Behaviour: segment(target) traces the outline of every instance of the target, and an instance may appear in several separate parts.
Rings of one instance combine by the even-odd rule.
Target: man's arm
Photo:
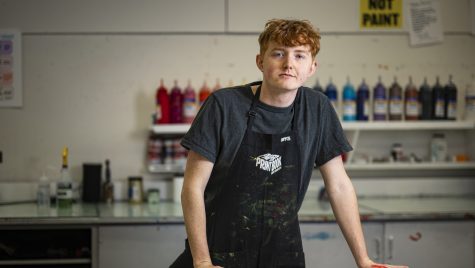
[[[190,150],[188,156],[184,177],[184,181],[181,195],[182,205],[188,240],[193,258],[194,267],[218,267],[212,265],[207,242],[206,231],[206,217],[204,199],[204,191],[208,182],[214,164],[202,156]]]
[[[370,260],[368,256],[360,220],[357,200],[354,188],[345,170],[340,156],[337,156],[320,167],[320,171],[322,175],[335,217],[355,259],[355,260],[359,268],[386,267],[402,268],[407,266],[393,266],[377,264]]]

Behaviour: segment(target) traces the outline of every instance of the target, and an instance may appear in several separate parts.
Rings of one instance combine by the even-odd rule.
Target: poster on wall
[[[22,86],[21,63],[22,61],[21,56],[21,34],[19,31],[11,30],[4,30],[0,29],[0,107],[22,107]]]
[[[427,45],[431,44],[440,43],[443,41],[443,32],[441,18],[441,9],[439,0],[409,0],[408,7],[409,14],[408,19],[410,45],[415,46]]]
[[[386,30],[401,29],[403,26],[403,0],[360,0],[360,16],[359,14],[360,22],[360,29],[371,29]]]

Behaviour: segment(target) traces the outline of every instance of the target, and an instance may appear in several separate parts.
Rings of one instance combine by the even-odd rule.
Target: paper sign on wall
[[[21,33],[17,31],[7,30],[0,30],[0,107],[22,107],[22,95],[21,56]]]
[[[443,41],[443,35],[440,4],[439,0],[409,0],[408,7],[409,10],[408,21],[410,40],[411,45],[415,46],[439,43]]]
[[[403,20],[402,5],[402,0],[360,0],[360,29],[397,29],[402,28]]]

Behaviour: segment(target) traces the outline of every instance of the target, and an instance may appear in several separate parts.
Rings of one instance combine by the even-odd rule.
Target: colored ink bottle
[[[448,83],[445,87],[445,118],[448,120],[456,120],[457,116],[457,89],[452,79],[452,75],[449,75],[449,79]]]
[[[160,80],[160,85],[156,92],[156,123],[159,124],[165,124],[170,123],[170,102],[169,97],[168,90],[164,85],[163,79]]]
[[[432,119],[433,104],[432,101],[432,90],[428,83],[427,84],[427,79],[425,76],[424,81],[419,90],[420,115],[420,120],[428,120]]]
[[[171,91],[170,102],[170,122],[173,123],[182,123],[183,121],[182,113],[183,109],[183,95],[181,89],[178,85],[178,83],[175,79],[174,84],[174,86]]]
[[[318,79],[317,79],[315,84],[312,89],[313,89],[322,93],[324,93],[324,91]]]
[[[325,95],[327,96],[331,103],[335,111],[338,111],[338,94],[336,86],[333,84],[332,79],[331,77],[329,83],[327,86],[325,90]]]
[[[373,120],[376,121],[382,121],[386,120],[387,114],[387,100],[386,89],[383,84],[382,81],[381,76],[378,77],[378,82],[374,88],[373,93]]]
[[[368,121],[369,113],[369,88],[366,83],[364,79],[360,85],[357,90],[356,111],[357,111],[356,115],[356,119],[359,121]]]
[[[200,90],[199,93],[199,103],[200,107],[202,106],[204,102],[211,93],[211,92],[208,86],[206,81],[204,81],[203,85]]]
[[[347,82],[343,89],[343,121],[355,121],[356,119],[356,93],[354,87],[350,82],[350,80],[348,76],[347,81]]]
[[[465,111],[464,116],[465,120],[470,120],[475,121],[475,76],[473,73],[472,76],[471,83],[467,85],[465,97]]]
[[[436,83],[432,89],[432,97],[433,111],[432,115],[433,119],[438,120],[442,120],[446,119],[445,114],[446,116],[445,109],[445,95],[444,88],[440,85],[440,81],[438,75],[436,78]]]
[[[393,83],[389,89],[389,120],[402,120],[403,106],[402,93],[402,89],[398,82],[396,76]]]
[[[191,83],[189,80],[186,89],[185,87],[183,98],[183,122],[186,123],[191,123],[194,119],[196,115],[197,111],[196,96],[195,90],[192,88]]]
[[[412,77],[410,75],[409,80],[409,82],[405,90],[405,120],[418,120],[419,116],[419,106],[418,95],[418,91],[416,87],[413,83],[412,81]]]

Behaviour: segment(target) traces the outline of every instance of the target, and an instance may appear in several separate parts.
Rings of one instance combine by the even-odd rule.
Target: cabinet
[[[59,227],[55,228],[27,227],[15,227],[0,230],[0,267],[53,267],[76,268],[91,268],[96,267],[95,262],[95,241],[94,243],[95,232],[93,228],[81,227]]]
[[[355,151],[350,152],[346,164],[346,169],[350,171],[390,171],[394,170],[405,171],[431,171],[438,172],[442,170],[455,171],[464,170],[475,171],[475,165],[475,121],[406,121],[392,122],[386,121],[384,122],[342,122],[342,126]],[[427,160],[431,136],[435,132],[441,132],[446,134],[449,150],[449,155],[463,154],[469,157],[470,161],[458,162],[451,161],[434,163]],[[421,158],[423,162],[384,162],[376,163],[370,159],[388,156],[393,142],[402,143],[405,155],[413,154]],[[159,135],[183,135],[189,128],[189,124],[152,125],[151,131]],[[151,172],[183,172],[182,167],[165,167],[161,165],[150,165],[147,169]],[[362,159],[369,160],[369,162],[359,161]]]
[[[402,263],[411,267],[428,267],[435,268],[458,267],[475,267],[474,258],[474,237],[475,223],[472,221],[468,222],[419,222],[385,223],[385,258],[388,263]]]
[[[355,261],[339,227],[336,223],[301,223],[301,232],[307,267],[356,267]],[[362,226],[364,232],[368,253],[371,258],[376,261],[383,261],[382,249],[383,227],[383,223],[364,223]]]
[[[475,241],[474,236],[475,224],[472,220],[462,222],[397,222],[375,223],[364,223],[363,226],[368,254],[374,261],[392,264],[403,264],[412,267],[429,267],[433,268],[460,267],[475,267],[474,260]],[[355,262],[347,244],[337,224],[332,223],[320,224],[301,224],[302,239],[305,253],[307,267],[355,267]]]
[[[99,227],[98,235],[99,245],[99,267],[104,268],[128,268],[132,267],[149,268],[164,268],[169,266],[185,248],[185,242],[186,234],[184,224],[166,224],[168,225],[150,226],[143,225],[141,226],[103,226]]]

